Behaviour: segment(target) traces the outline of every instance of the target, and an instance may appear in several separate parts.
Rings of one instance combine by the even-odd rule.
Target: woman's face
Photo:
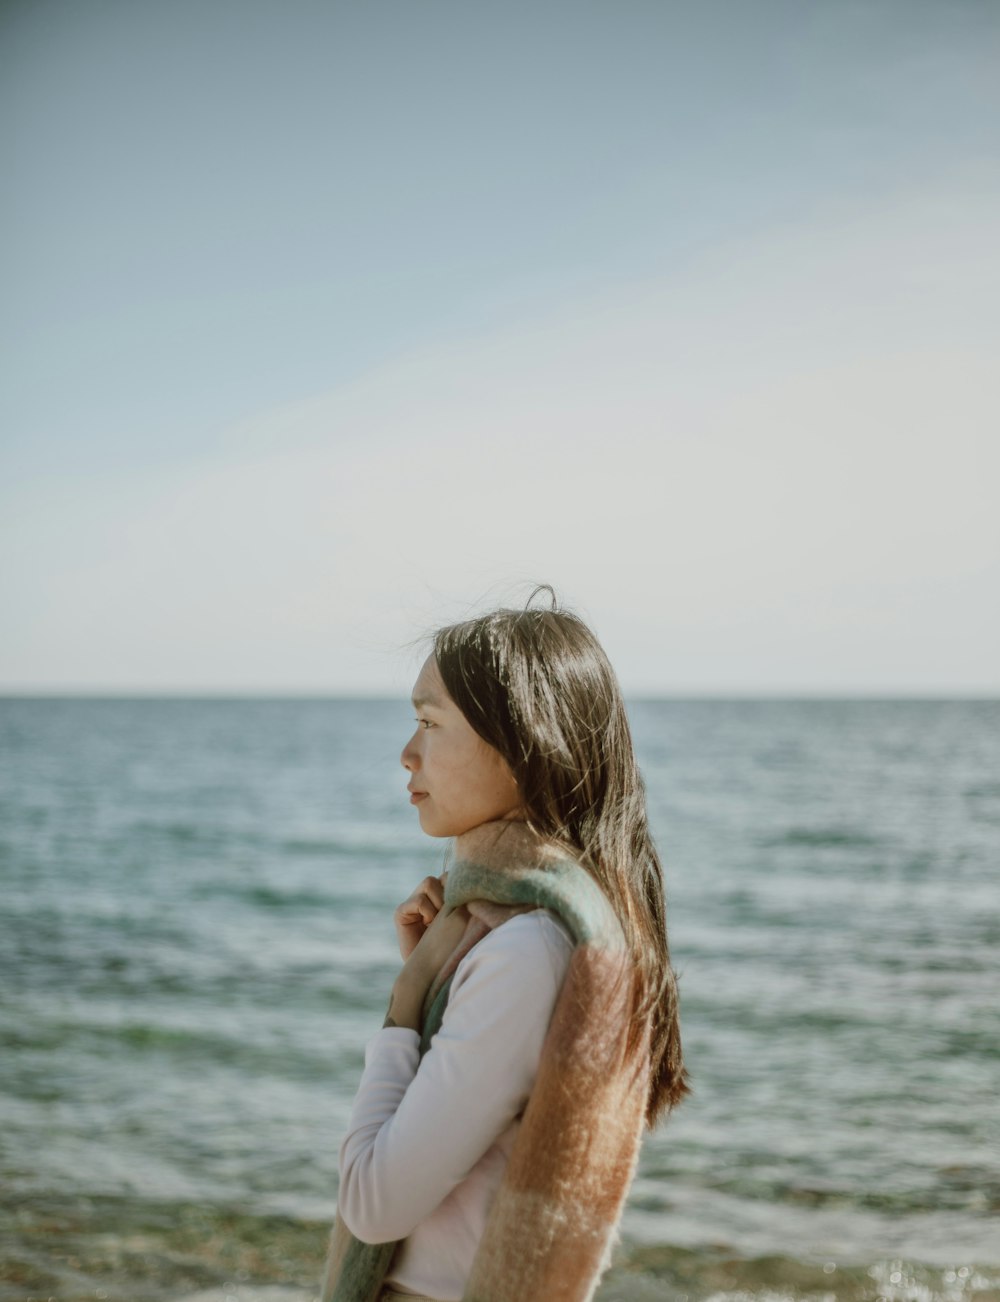
[[[404,748],[400,760],[412,777],[407,788],[411,793],[411,803],[417,806],[422,831],[434,837],[454,837],[488,821],[519,816],[520,796],[512,772],[500,753],[480,738],[448,694],[432,654],[422,667],[413,691],[413,704],[417,719],[417,729]]]

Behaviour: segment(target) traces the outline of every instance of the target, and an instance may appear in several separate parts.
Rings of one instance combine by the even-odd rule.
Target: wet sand
[[[288,1302],[316,1302],[329,1224],[253,1213],[233,1207],[121,1198],[36,1195],[0,1201],[0,1302]],[[1000,1302],[1000,1279],[996,1270],[955,1272],[888,1261],[868,1267],[810,1263],[779,1256],[745,1259],[720,1250],[624,1244],[598,1293],[596,1302],[699,1302],[703,1299],[820,1299],[829,1302]]]
[[[328,1225],[210,1206],[115,1198],[50,1196],[0,1206],[0,1302],[95,1302],[175,1302],[195,1298],[209,1302],[224,1302],[231,1297],[246,1302],[306,1302],[317,1293]]]

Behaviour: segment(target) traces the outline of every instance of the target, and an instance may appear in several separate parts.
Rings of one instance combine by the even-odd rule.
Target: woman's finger
[[[394,916],[397,922],[402,922],[408,925],[419,920],[428,926],[438,914],[440,907],[426,894],[412,896],[397,907]]]
[[[426,930],[439,914],[444,902],[444,887],[441,879],[436,877],[426,877],[413,893],[394,910],[393,920],[401,955],[404,960],[411,954]]]
[[[425,898],[433,904],[435,912],[442,907],[444,898],[444,890],[441,878],[428,876],[420,883],[404,903],[405,904],[413,900]]]

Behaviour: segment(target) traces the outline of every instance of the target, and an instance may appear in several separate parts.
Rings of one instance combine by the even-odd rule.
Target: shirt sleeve
[[[421,1061],[418,1034],[405,1028],[383,1028],[366,1045],[365,1066],[341,1149],[338,1206],[342,1220],[357,1238],[373,1244],[405,1238],[459,1183],[523,1109],[536,1076],[541,1048],[573,946],[567,934],[555,919],[541,911],[520,915],[489,933],[463,960],[456,972],[442,1024]]]

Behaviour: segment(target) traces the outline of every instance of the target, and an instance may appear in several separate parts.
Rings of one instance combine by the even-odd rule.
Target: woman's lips
[[[426,797],[427,793],[420,791],[415,791],[411,793],[410,802],[413,805],[417,804]]]

